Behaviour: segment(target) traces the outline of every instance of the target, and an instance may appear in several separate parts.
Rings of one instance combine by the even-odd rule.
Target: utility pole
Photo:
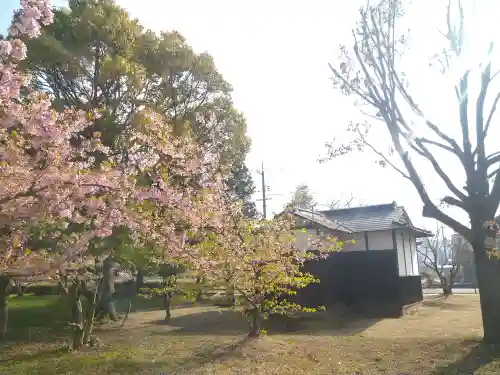
[[[259,200],[257,201],[262,200],[263,215],[264,220],[265,219],[267,218],[266,201],[272,198],[267,198],[266,195],[265,173],[264,167],[264,163],[262,162],[260,171],[256,171],[261,175],[262,195],[262,199],[257,199]]]
[[[265,175],[264,164],[262,161],[261,168],[261,176],[262,192],[263,212],[263,216],[265,220],[267,218],[266,205],[266,192]]]
[[[265,175],[264,164],[262,161],[261,168],[262,169],[257,170],[257,173],[261,175],[261,188],[262,198],[260,199],[256,199],[256,201],[262,201],[262,208],[263,218],[266,219],[267,217],[267,201],[273,199],[269,196],[280,196],[284,195],[280,193],[274,194],[268,194],[269,187],[266,184],[265,179]]]
[[[271,199],[273,199],[268,196],[271,195],[284,195],[282,194],[267,194],[267,190],[268,188],[266,184],[266,179],[264,167],[264,162],[262,162],[261,169],[256,172],[261,175],[262,189],[262,197],[261,199],[257,199],[257,201],[262,201],[262,215],[265,220],[267,217],[267,206],[266,202]]]

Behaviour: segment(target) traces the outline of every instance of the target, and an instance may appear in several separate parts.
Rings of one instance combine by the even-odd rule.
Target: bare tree
[[[350,208],[353,206],[355,199],[353,195],[349,194],[348,198],[343,199],[339,199],[333,200],[328,203],[328,206],[332,209]]]
[[[454,233],[451,238],[451,246],[456,255],[458,263],[461,265],[461,271],[459,275],[462,279],[464,283],[472,283],[476,287],[476,278],[474,257],[474,253],[471,244],[463,237],[457,233]],[[455,280],[458,282],[458,279]]]
[[[372,119],[371,123],[351,123],[348,129],[355,134],[355,141],[346,145],[329,145],[329,157],[334,157],[358,150],[368,149],[374,152],[380,160],[380,164],[390,166],[413,184],[423,204],[423,216],[436,219],[464,237],[473,246],[478,286],[480,293],[485,342],[500,343],[500,294],[498,290],[500,275],[496,262],[489,259],[485,241],[498,226],[491,225],[500,202],[500,150],[487,150],[486,143],[500,96],[500,92],[493,90],[490,84],[498,74],[492,71],[491,53],[494,47],[491,43],[488,55],[479,66],[466,66],[454,84],[459,118],[453,135],[428,116],[410,93],[406,76],[399,68],[408,37],[395,26],[405,17],[401,0],[382,0],[376,5],[368,5],[360,11],[360,19],[352,34],[354,41],[353,53],[348,52],[347,47],[341,47],[342,59],[338,68],[331,67],[334,74],[334,83],[344,94],[356,97],[363,112]],[[447,47],[436,58],[443,72],[459,67],[458,61],[463,60],[465,45],[464,10],[460,1],[450,2],[447,9],[447,32],[443,33]],[[415,161],[419,158],[428,163],[437,176],[448,188],[449,194],[434,201],[429,190],[434,180],[425,182]],[[386,129],[392,145],[388,153],[368,142],[367,135],[372,125],[380,130]],[[458,174],[465,176],[465,186],[462,178],[452,179],[439,155],[444,154],[460,163]],[[459,208],[466,212],[470,220],[470,225],[465,225],[446,213],[441,203]],[[485,102],[489,94],[493,94],[487,109]],[[494,146],[498,142],[489,142],[487,147]],[[473,78],[478,81],[469,84]],[[399,160],[395,162],[391,154]],[[478,94],[474,97],[476,86]]]
[[[446,297],[452,294],[452,290],[457,276],[461,269],[461,265],[459,261],[459,248],[449,239],[445,236],[443,228],[438,227],[433,238],[425,238],[423,244],[417,248],[417,252],[421,256],[423,264],[434,273],[437,275],[440,281],[443,293]]]

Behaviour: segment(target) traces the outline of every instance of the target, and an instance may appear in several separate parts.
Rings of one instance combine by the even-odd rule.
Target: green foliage
[[[296,312],[305,312],[312,313],[325,310],[325,306],[311,307],[306,307],[299,304],[291,302],[286,299],[280,299],[275,296],[265,299],[264,306],[263,310],[266,318],[270,314],[277,314],[289,316]]]
[[[259,314],[278,313],[292,313],[298,311],[313,311],[287,299],[287,297],[295,295],[297,290],[305,287],[310,284],[320,282],[311,274],[303,271],[303,262],[319,259],[341,248],[342,244],[334,239],[323,237],[316,239],[314,252],[307,252],[296,247],[293,227],[294,223],[293,216],[287,214],[270,221],[261,221],[247,218],[240,212],[234,212],[228,215],[228,219],[231,223],[226,231],[220,231],[207,234],[205,240],[196,245],[199,253],[208,259],[209,265],[204,271],[214,280],[230,290],[234,290],[241,295],[248,307],[245,311],[252,315],[258,310]]]
[[[244,201],[247,215],[255,217],[256,211],[251,198],[254,188],[250,175],[244,164],[244,158],[250,147],[250,141],[246,134],[247,125],[244,116],[234,108],[231,96],[232,89],[215,67],[212,57],[206,53],[196,54],[182,35],[174,31],[157,34],[147,30],[111,0],[70,0],[67,8],[55,9],[53,24],[43,28],[41,37],[27,40],[28,56],[22,63],[23,68],[31,73],[33,86],[54,96],[56,108],[62,109],[70,105],[84,110],[99,109],[101,116],[84,136],[99,131],[104,144],[126,155],[127,145],[127,130],[141,123],[139,112],[147,107],[153,109],[173,125],[174,131],[179,134],[189,133],[206,152],[213,152],[220,157],[222,169],[230,173],[229,188],[237,198]],[[92,243],[94,255],[113,249],[117,261],[144,269],[149,273],[154,272],[155,262],[164,249],[159,249],[145,239],[143,246],[134,246],[129,233],[121,227],[112,237],[103,241],[96,240]],[[96,162],[103,162],[104,155],[95,154]],[[152,211],[152,215],[164,214]]]
[[[26,40],[28,55],[22,66],[32,74],[34,86],[55,96],[56,104],[60,108],[70,105],[87,110],[99,107],[103,115],[89,132],[100,131],[105,145],[127,148],[119,136],[134,123],[134,118],[140,110],[149,107],[165,117],[179,134],[192,131],[199,144],[207,150],[219,154],[227,166],[236,161],[242,163],[251,143],[246,135],[246,121],[242,114],[233,107],[231,96],[232,89],[217,70],[211,56],[205,53],[196,54],[182,35],[174,31],[157,34],[145,29],[112,0],[71,0],[68,4],[69,8],[56,10],[53,24],[42,29],[42,37]]]
[[[234,164],[228,182],[229,189],[233,192],[236,199],[243,202],[243,213],[250,218],[256,218],[258,214],[255,204],[251,199],[253,194],[255,193],[255,187],[250,172],[244,163],[239,162]]]
[[[304,184],[299,184],[296,188],[292,196],[290,204],[293,207],[306,209],[310,209],[314,204],[314,198],[312,194],[309,189],[308,185]]]

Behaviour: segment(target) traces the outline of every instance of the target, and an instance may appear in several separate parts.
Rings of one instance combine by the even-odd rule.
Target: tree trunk
[[[444,276],[442,276],[441,279],[441,283],[444,296],[447,297],[452,294],[452,286],[451,282],[448,277]]]
[[[499,291],[500,281],[500,268],[498,259],[489,259],[484,248],[484,241],[480,242],[473,243],[475,258],[477,280],[480,296],[480,300],[482,317],[484,336],[484,341],[493,344],[500,344],[500,295]]]
[[[166,291],[164,295],[164,301],[165,317],[165,321],[169,321],[171,317],[171,313],[172,295],[173,293],[169,291]]]
[[[26,286],[23,286],[21,281],[17,280],[15,280],[14,283],[14,285],[16,289],[16,294],[19,298],[20,297],[24,296],[24,291],[25,293]]]
[[[201,302],[202,300],[203,293],[202,292],[202,279],[199,275],[196,279],[197,288],[196,297],[196,302]]]
[[[236,304],[236,291],[234,285],[231,285],[228,291],[228,293],[230,301],[231,306],[235,306]]]
[[[115,322],[119,320],[116,311],[114,300],[115,286],[114,263],[110,256],[103,261],[103,275],[101,288],[102,292],[99,307],[99,319],[101,320],[109,316],[109,318]]]
[[[140,294],[140,289],[144,287],[144,271],[140,268],[138,268],[136,276],[136,293],[139,294]]]
[[[83,344],[87,344],[89,343],[92,331],[93,330],[94,318],[97,306],[97,297],[98,293],[99,285],[100,284],[96,283],[95,290],[88,294],[88,306],[87,311],[85,315],[85,322],[83,332]]]
[[[8,317],[8,305],[9,293],[10,281],[7,276],[0,276],[0,340],[4,340],[6,336],[7,331]]]
[[[260,306],[254,306],[250,311],[250,330],[248,336],[251,337],[259,337],[261,333],[261,310]]]
[[[80,295],[79,285],[80,281],[76,281],[73,285],[70,286],[68,295],[70,300],[71,306],[71,318],[70,322],[71,330],[71,344],[70,349],[74,351],[80,350],[83,344],[84,319],[83,310]]]

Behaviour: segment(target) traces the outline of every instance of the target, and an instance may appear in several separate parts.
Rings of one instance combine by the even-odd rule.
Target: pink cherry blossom
[[[53,16],[49,0],[22,0],[20,18],[12,29],[8,38],[0,44],[0,185],[0,226],[3,230],[0,235],[0,273],[23,275],[40,274],[68,268],[84,255],[88,244],[93,238],[110,236],[116,226],[128,226],[135,241],[152,241],[165,251],[157,262],[178,257],[192,262],[202,262],[204,268],[216,264],[198,255],[197,248],[186,246],[186,229],[195,234],[209,228],[222,228],[229,224],[221,195],[224,190],[224,179],[215,173],[217,160],[199,148],[189,136],[181,137],[174,135],[172,128],[161,115],[150,110],[137,113],[138,127],[128,130],[128,157],[113,156],[101,142],[99,133],[83,140],[77,148],[70,141],[75,135],[93,124],[99,112],[86,113],[69,108],[57,113],[47,96],[32,90],[28,101],[17,101],[21,87],[26,84],[26,78],[16,67],[17,62],[25,58],[26,52],[25,46],[16,36],[38,37],[41,26],[51,23]],[[61,254],[50,257],[42,252],[31,254],[26,250],[24,238],[31,228],[44,221],[55,222],[66,228],[69,222],[79,223],[89,230],[81,233],[73,233],[60,242],[60,246],[65,249]],[[96,151],[107,154],[109,163],[97,168],[89,155]],[[143,184],[141,178],[147,172],[153,184]],[[203,189],[192,187],[193,181],[198,181]]]
[[[26,45],[19,39],[15,39],[10,43],[11,45],[11,51],[10,55],[15,59],[18,60],[22,60],[26,58],[27,54]]]
[[[12,44],[7,40],[4,40],[0,41],[0,58],[5,58],[9,57],[12,51]]]

